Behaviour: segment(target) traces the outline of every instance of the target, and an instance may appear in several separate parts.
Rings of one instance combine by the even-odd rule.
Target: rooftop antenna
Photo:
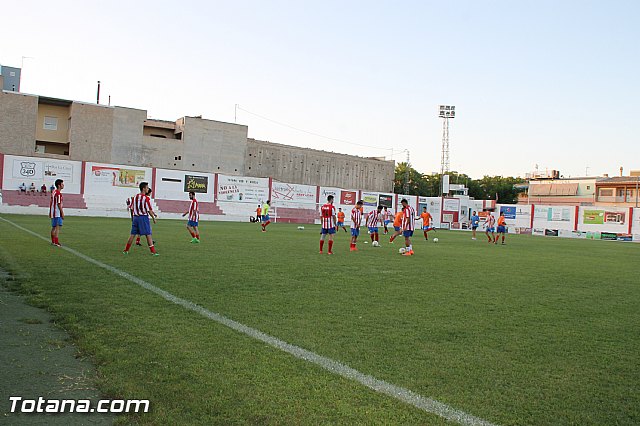
[[[100,102],[100,88],[101,82],[99,81],[97,81],[97,100],[96,102],[99,106]]]

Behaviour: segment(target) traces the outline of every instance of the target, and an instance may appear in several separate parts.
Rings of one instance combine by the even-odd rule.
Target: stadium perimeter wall
[[[74,215],[127,217],[126,199],[136,194],[139,182],[148,181],[153,189],[154,206],[163,218],[179,219],[188,206],[188,191],[195,191],[200,202],[202,220],[248,221],[250,216],[255,216],[256,207],[268,199],[272,200],[272,216],[275,222],[304,223],[318,223],[318,211],[328,195],[334,195],[336,208],[342,208],[347,217],[358,199],[365,202],[365,212],[371,211],[379,204],[386,205],[393,214],[400,208],[400,200],[405,197],[419,214],[424,206],[432,214],[434,227],[468,231],[471,212],[495,208],[493,212],[485,212],[481,217],[481,229],[488,213],[497,217],[504,212],[509,233],[542,236],[630,241],[640,241],[640,209],[617,207],[522,205],[493,204],[493,201],[446,197],[427,197],[281,182],[274,179],[166,169],[0,154],[1,187],[0,212],[47,215],[48,211],[48,198],[21,194],[17,187],[23,182],[29,187],[32,181],[38,189],[43,183],[49,188],[58,177],[65,181],[64,195],[76,198],[71,207],[67,207],[67,214]]]

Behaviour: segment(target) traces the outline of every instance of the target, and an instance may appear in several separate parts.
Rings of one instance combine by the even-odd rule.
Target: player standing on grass
[[[356,203],[356,206],[352,209],[351,214],[351,227],[350,225],[351,233],[351,240],[350,251],[358,251],[356,246],[359,233],[359,229],[361,225],[362,219],[362,213],[363,201],[361,200]]]
[[[385,206],[383,210],[383,219],[384,231],[384,235],[388,234],[388,225],[391,221],[392,215],[390,211],[387,210],[389,209]]]
[[[133,197],[127,198],[126,204],[127,202],[127,209],[130,213],[131,219],[133,223],[133,212],[132,208],[133,200],[135,197],[136,196],[131,196]],[[137,246],[141,246],[140,239],[140,235],[136,235],[136,239],[135,243]]]
[[[270,207],[270,200],[268,200],[263,204],[262,208],[262,212],[261,218],[262,222],[261,226],[262,228],[262,232],[266,232],[266,228],[270,223],[269,211]]]
[[[345,214],[342,210],[341,208],[338,209],[337,218],[337,222],[336,231],[338,231],[340,227],[346,232],[347,232],[346,228],[344,225],[345,218]]]
[[[394,239],[402,233],[402,222],[404,215],[403,209],[400,209],[395,215],[394,221],[393,224],[394,228],[394,232],[390,238],[389,243],[393,243]]]
[[[158,254],[155,249],[151,234],[151,226],[149,222],[149,216],[150,214],[155,224],[157,215],[155,213],[152,209],[149,197],[148,196],[148,182],[142,182],[139,184],[140,192],[133,199],[132,205],[133,219],[132,223],[131,234],[128,240],[123,254],[128,254],[135,235],[145,235],[151,252],[155,256],[159,255]]]
[[[51,244],[58,247],[62,247],[58,239],[60,228],[63,226],[64,214],[62,205],[63,199],[61,192],[64,187],[64,181],[58,178],[55,182],[55,189],[51,195],[49,214],[51,221],[52,230],[51,231]]]
[[[262,209],[259,203],[256,209],[256,220],[257,222],[261,222],[262,210]]]
[[[403,228],[403,235],[405,239],[405,252],[402,254],[405,256],[410,256],[414,254],[412,247],[411,240],[414,231],[415,223],[416,218],[415,209],[409,205],[407,199],[402,199],[403,211],[404,213],[402,230]]]
[[[488,243],[492,243],[496,241],[496,238],[494,234],[495,230],[495,219],[491,213],[492,212],[488,212],[488,216],[486,220],[485,225],[486,230],[485,233],[488,239]]]
[[[471,219],[472,236],[472,240],[476,240],[476,232],[479,225],[479,216],[478,216],[476,211],[473,211],[473,213],[470,219]]]
[[[366,224],[368,228],[371,238],[372,242],[379,242],[379,237],[378,224],[382,224],[382,217],[381,213],[383,208],[381,205],[378,205],[376,210],[370,211],[366,216]]]
[[[506,220],[504,216],[504,212],[501,212],[497,223],[497,235],[494,241],[494,245],[495,243],[496,245],[501,234],[502,240],[501,245],[505,245],[506,224]]]
[[[423,207],[423,210],[419,218],[415,219],[417,220],[421,220],[420,219],[423,221],[422,228],[425,239],[426,240],[428,241],[428,232],[435,229],[431,226],[432,218],[431,213],[427,212],[427,207]]]
[[[319,253],[323,254],[323,248],[326,235],[329,235],[328,248],[328,254],[332,255],[333,235],[336,231],[336,211],[333,202],[334,196],[330,194],[327,198],[327,203],[321,207],[321,226],[320,249]]]
[[[198,202],[195,197],[195,192],[191,191],[189,194],[189,198],[191,201],[190,205],[189,210],[182,215],[183,217],[188,214],[187,228],[192,237],[191,243],[200,243],[199,236],[198,224],[199,218],[199,213]]]

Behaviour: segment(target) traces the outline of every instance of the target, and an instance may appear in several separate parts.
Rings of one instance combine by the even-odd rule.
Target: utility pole
[[[455,118],[455,106],[447,105],[439,105],[439,117],[443,119],[442,149],[440,177],[441,175],[441,194],[444,194],[444,175],[449,172],[450,168],[449,132],[449,118]]]

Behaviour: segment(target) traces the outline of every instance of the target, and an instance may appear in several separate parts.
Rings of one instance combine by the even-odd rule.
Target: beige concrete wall
[[[113,107],[113,128],[111,152],[111,158],[110,162],[114,164],[139,165],[150,167],[153,165],[150,161],[148,152],[143,143],[143,125],[144,121],[147,117],[147,111],[138,109],[119,107]]]
[[[113,122],[114,108],[90,104],[74,102],[71,106],[70,137],[70,159],[98,162],[111,162],[112,143],[113,133]]]
[[[4,92],[0,91],[0,151],[6,154],[25,155],[33,155],[35,151],[35,137],[37,118],[38,102],[38,98],[34,96],[11,92]]]
[[[385,192],[393,191],[394,163],[390,161],[383,161],[310,149],[277,144],[249,138],[245,160],[245,175],[257,177],[272,177],[277,180],[285,182],[345,188],[351,188]]]
[[[38,107],[37,123],[36,128],[36,140],[42,141],[62,143],[65,144],[69,142],[68,136],[69,136],[68,130],[70,114],[70,107],[57,105],[39,104]],[[48,130],[44,128],[45,117],[53,117],[57,119],[57,130]]]
[[[183,152],[182,157],[184,170],[203,171],[236,175],[245,175],[245,158],[247,147],[247,136],[248,126],[190,117],[185,117],[183,136]],[[169,152],[169,158],[174,158]]]
[[[143,143],[144,161],[141,165],[152,167],[157,167],[171,169],[206,171],[206,169],[190,167],[185,167],[183,154],[184,150],[184,143],[180,140],[158,138],[150,136],[143,136]]]

